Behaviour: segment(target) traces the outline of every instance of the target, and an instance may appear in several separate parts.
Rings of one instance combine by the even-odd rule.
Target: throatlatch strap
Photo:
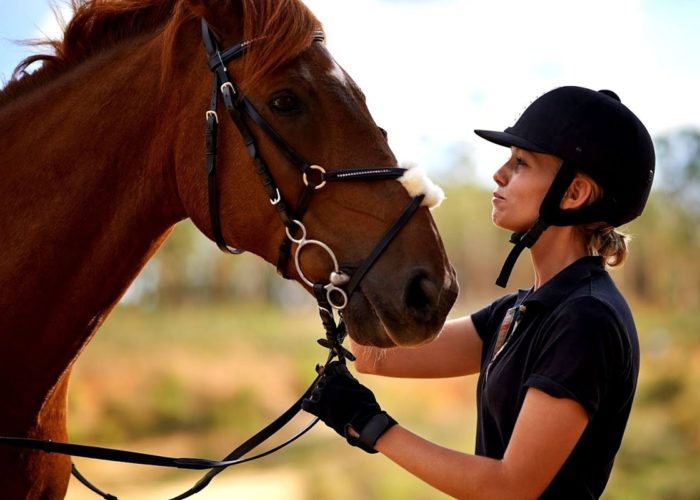
[[[217,246],[224,252],[235,254],[239,254],[244,251],[231,247],[225,242],[221,228],[217,176],[217,169],[216,171],[218,148],[217,140],[218,134],[218,117],[216,113],[218,82],[218,78],[215,78],[212,93],[212,100],[209,111],[206,115],[205,140],[205,162],[208,186],[208,191],[210,222],[212,227],[212,233]]]

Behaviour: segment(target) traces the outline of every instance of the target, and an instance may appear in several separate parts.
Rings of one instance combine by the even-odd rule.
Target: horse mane
[[[51,52],[29,56],[18,64],[6,86],[0,92],[0,107],[19,96],[54,79],[83,62],[120,44],[135,37],[163,32],[167,46],[162,57],[167,60],[172,57],[172,48],[181,26],[197,17],[185,0],[71,0],[73,15],[70,21],[64,25],[62,39],[34,41],[29,44],[48,47]],[[300,0],[239,0],[242,6],[244,40],[256,40],[249,47],[243,62],[243,70],[240,79],[242,85],[249,88],[267,76],[273,71],[294,58],[311,45],[314,33],[322,29],[321,24]],[[41,66],[33,72],[28,72],[29,66],[41,62]]]

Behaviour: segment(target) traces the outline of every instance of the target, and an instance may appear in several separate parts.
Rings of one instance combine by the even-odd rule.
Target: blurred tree
[[[192,250],[193,244],[192,232],[184,228],[184,224],[180,223],[175,228],[157,253],[157,261],[152,264],[157,264],[157,286],[154,290],[157,294],[157,300],[172,304],[179,304],[186,298],[187,284],[186,275],[183,271],[185,261]]]
[[[681,129],[659,137],[655,141],[657,153],[657,176],[651,198],[643,216],[625,228],[633,235],[632,251],[633,255],[629,265],[624,270],[625,282],[637,297],[660,303],[677,303],[693,307],[700,303],[700,265],[696,257],[700,248],[700,129]]]
[[[700,249],[700,130],[685,128],[661,137],[656,142],[658,159],[657,161],[660,173],[659,192],[664,201],[664,206],[669,216],[664,218],[665,237],[670,247],[664,257],[667,261],[670,257],[675,260],[675,267],[670,274],[667,289],[670,297],[674,300],[679,300],[690,305],[697,305],[700,301],[700,267],[697,263],[697,254]]]
[[[670,199],[678,208],[694,217],[700,216],[700,130],[688,128],[661,137],[656,140],[657,160],[659,167],[659,188],[671,194]]]

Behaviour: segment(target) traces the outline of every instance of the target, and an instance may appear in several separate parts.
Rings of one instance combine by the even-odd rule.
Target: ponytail
[[[606,265],[613,268],[623,265],[627,258],[629,253],[628,245],[631,240],[630,236],[617,230],[612,226],[605,222],[597,222],[579,226],[589,255],[602,257]],[[602,198],[603,194],[603,190],[591,177],[579,172],[578,174],[589,181],[593,188],[592,193],[588,201],[589,205]]]
[[[604,222],[600,222],[581,226],[582,231],[589,255],[601,256],[608,267],[615,267],[622,266],[626,260],[629,252],[628,245],[631,239],[629,235],[618,231],[612,226]]]

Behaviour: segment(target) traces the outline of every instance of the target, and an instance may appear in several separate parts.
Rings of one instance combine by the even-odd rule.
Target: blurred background
[[[613,275],[632,305],[640,333],[643,358],[639,390],[628,428],[605,499],[700,499],[700,258],[700,103],[695,92],[700,86],[700,3],[690,0],[634,0],[573,2],[498,0],[486,3],[458,0],[307,0],[325,26],[330,50],[364,90],[376,121],[389,131],[390,142],[400,160],[421,164],[446,188],[447,200],[433,213],[460,279],[461,295],[451,317],[467,314],[504,293],[492,284],[509,247],[507,234],[490,225],[491,172],[505,159],[506,150],[476,141],[473,128],[506,128],[534,98],[555,86],[571,84],[612,89],[645,121],[656,142],[658,160],[656,184],[644,216],[623,229],[633,235],[630,261]],[[314,340],[322,334],[313,300],[296,285],[281,280],[270,266],[249,255],[224,256],[188,222],[182,222],[152,260],[75,365],[70,392],[69,424],[71,440],[162,454],[219,458],[288,407],[314,378],[313,366],[325,356]],[[445,499],[383,458],[352,449],[330,431],[321,426],[281,453],[225,472],[198,498],[373,499]],[[401,423],[435,442],[471,453],[475,426],[475,380],[399,381],[363,376],[384,407]],[[80,469],[100,486],[122,498],[165,498],[187,488],[199,474],[77,460]],[[0,74],[6,82],[16,64],[34,49],[12,41],[60,34],[47,0],[0,1]],[[531,286],[527,258],[521,259],[508,288]],[[69,498],[95,498],[80,485],[72,485]],[[304,425],[303,417],[292,424],[290,433]],[[57,3],[57,9],[69,17],[68,8]]]

